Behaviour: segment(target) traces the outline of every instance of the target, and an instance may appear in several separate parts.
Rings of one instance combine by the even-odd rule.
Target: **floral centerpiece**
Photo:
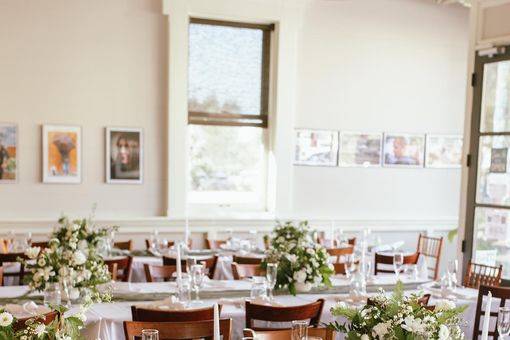
[[[111,228],[100,228],[94,227],[89,219],[70,221],[67,217],[63,217],[58,220],[59,225],[54,231],[49,242],[48,248],[33,247],[26,250],[25,254],[28,258],[25,262],[27,273],[26,278],[31,289],[39,291],[45,290],[48,284],[57,283],[63,285],[65,290],[68,290],[69,298],[73,299],[82,292],[86,293],[84,297],[92,301],[102,301],[109,300],[109,295],[99,291],[98,286],[111,281],[111,276],[106,265],[97,250],[98,244],[103,241]]]
[[[429,339],[440,340],[459,340],[465,338],[460,326],[461,321],[459,316],[465,308],[461,307],[455,307],[454,303],[446,300],[438,303],[433,310],[426,308],[419,303],[420,295],[414,294],[405,297],[402,283],[399,281],[394,292],[390,297],[386,296],[382,290],[366,305],[360,309],[347,307],[343,302],[331,309],[332,315],[346,318],[347,322],[342,324],[336,321],[328,326],[335,330],[346,334],[346,340],[425,340]]]
[[[80,331],[84,325],[85,317],[83,313],[79,313],[65,318],[64,313],[67,311],[65,307],[59,307],[55,309],[57,315],[53,321],[48,324],[43,323],[42,316],[35,316],[24,321],[24,325],[15,325],[18,321],[12,314],[4,310],[0,310],[0,339],[25,340],[34,340],[38,339],[55,340],[70,340],[81,339]]]
[[[278,263],[277,278],[276,288],[288,288],[289,292],[294,295],[298,292],[302,292],[311,290],[311,288],[323,285],[331,286],[330,277],[334,272],[332,266],[328,261],[329,256],[325,248],[315,241],[315,232],[310,229],[307,221],[301,221],[297,227],[292,222],[278,223],[272,234],[266,260],[262,264],[263,268],[269,263]]]

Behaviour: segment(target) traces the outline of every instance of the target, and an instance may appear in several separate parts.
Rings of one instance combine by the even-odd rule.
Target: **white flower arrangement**
[[[85,290],[88,294],[85,298],[91,301],[106,301],[110,298],[108,294],[102,293],[96,288],[100,285],[108,282],[112,279],[107,267],[96,249],[99,242],[107,235],[109,228],[97,228],[91,225],[91,221],[86,219],[70,221],[67,217],[62,217],[57,228],[53,232],[48,248],[44,249],[33,247],[26,250],[25,254],[28,260],[24,261],[27,272],[26,278],[29,285],[32,290],[42,291],[51,283],[67,284],[70,297],[78,295]]]
[[[331,309],[332,315],[346,318],[347,322],[343,324],[336,322],[329,324],[330,328],[346,334],[346,339],[351,340],[464,340],[464,334],[460,328],[461,320],[459,316],[465,308],[461,307],[456,307],[454,303],[449,301],[440,301],[433,310],[426,308],[419,303],[420,296],[415,294],[404,296],[402,283],[399,281],[392,296],[387,297],[383,290],[378,295],[371,299],[371,302],[360,309],[351,308],[344,304],[338,305]]]
[[[323,247],[314,240],[314,233],[308,226],[308,222],[302,221],[296,228],[291,221],[284,224],[278,223],[272,234],[270,247],[267,253],[267,257],[261,266],[265,267],[269,263],[278,263],[277,282],[277,288],[287,287],[290,293],[294,295],[299,291],[307,291],[314,287],[322,285],[331,286],[330,277],[334,272],[331,264],[328,263],[329,256],[325,248]]]

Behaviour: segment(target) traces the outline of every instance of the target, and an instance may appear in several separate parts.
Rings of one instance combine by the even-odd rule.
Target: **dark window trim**
[[[468,261],[473,258],[474,253],[475,219],[475,214],[476,208],[490,208],[510,210],[510,206],[505,206],[490,204],[482,204],[476,202],[479,157],[479,149],[480,137],[485,136],[501,136],[510,135],[510,131],[504,132],[480,132],[481,122],[481,116],[484,75],[484,68],[485,64],[503,61],[510,60],[510,46],[506,46],[505,53],[493,57],[485,56],[479,56],[476,51],[474,72],[476,76],[476,81],[473,87],[473,91],[470,140],[469,154],[473,161],[468,170],[468,177],[465,233],[464,238],[466,246],[463,264],[463,273],[466,273]],[[506,286],[510,284],[510,280],[504,279],[502,284]]]
[[[207,125],[232,126],[248,126],[266,128],[268,127],[269,101],[270,93],[270,83],[271,35],[275,28],[275,24],[258,24],[206,19],[200,18],[190,18],[190,24],[201,24],[263,30],[263,36],[261,86],[261,91],[260,95],[261,105],[260,104],[261,111],[259,115],[253,115],[218,112],[219,113],[206,112],[188,111],[188,124]]]

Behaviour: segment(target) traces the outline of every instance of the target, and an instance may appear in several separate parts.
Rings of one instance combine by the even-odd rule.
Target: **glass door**
[[[470,153],[469,161],[468,207],[467,212],[466,245],[467,259],[471,258],[474,262],[492,265],[503,264],[503,276],[504,280],[510,280],[510,130],[510,47],[505,47],[498,55],[484,56],[477,55],[475,65],[475,73],[473,77],[473,108]]]

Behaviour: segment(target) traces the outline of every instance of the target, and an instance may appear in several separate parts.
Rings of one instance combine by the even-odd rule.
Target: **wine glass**
[[[352,274],[355,270],[355,261],[354,254],[348,254],[344,256],[345,265],[345,269],[346,277],[349,278],[353,275]]]
[[[510,307],[500,307],[498,312],[497,323],[497,329],[501,339],[503,339],[507,336],[510,335]]]
[[[403,253],[395,253],[393,257],[393,261],[394,269],[396,276],[397,281],[399,278],[400,270],[401,272],[404,262],[404,257]]]
[[[277,272],[278,264],[276,263],[268,263],[267,266],[266,271],[266,275],[267,283],[269,290],[269,298],[272,300],[274,298],[273,293],[273,291],[277,281]]]
[[[142,329],[142,340],[159,340],[159,331],[155,329]]]
[[[458,264],[458,260],[455,259],[448,262],[448,273],[449,285],[452,290],[455,290],[457,286],[457,280]]]
[[[294,340],[306,340],[307,338],[308,325],[308,321],[294,320],[296,321],[292,321],[292,328],[291,339]]]
[[[199,291],[204,279],[205,274],[204,265],[200,264],[195,264],[191,266],[190,277],[191,275],[191,283],[195,292],[195,302],[199,303],[200,301],[199,295]]]
[[[167,239],[165,238],[161,239],[159,239],[157,245],[157,249],[160,254],[166,254],[166,253],[168,249],[168,244],[169,244]]]

